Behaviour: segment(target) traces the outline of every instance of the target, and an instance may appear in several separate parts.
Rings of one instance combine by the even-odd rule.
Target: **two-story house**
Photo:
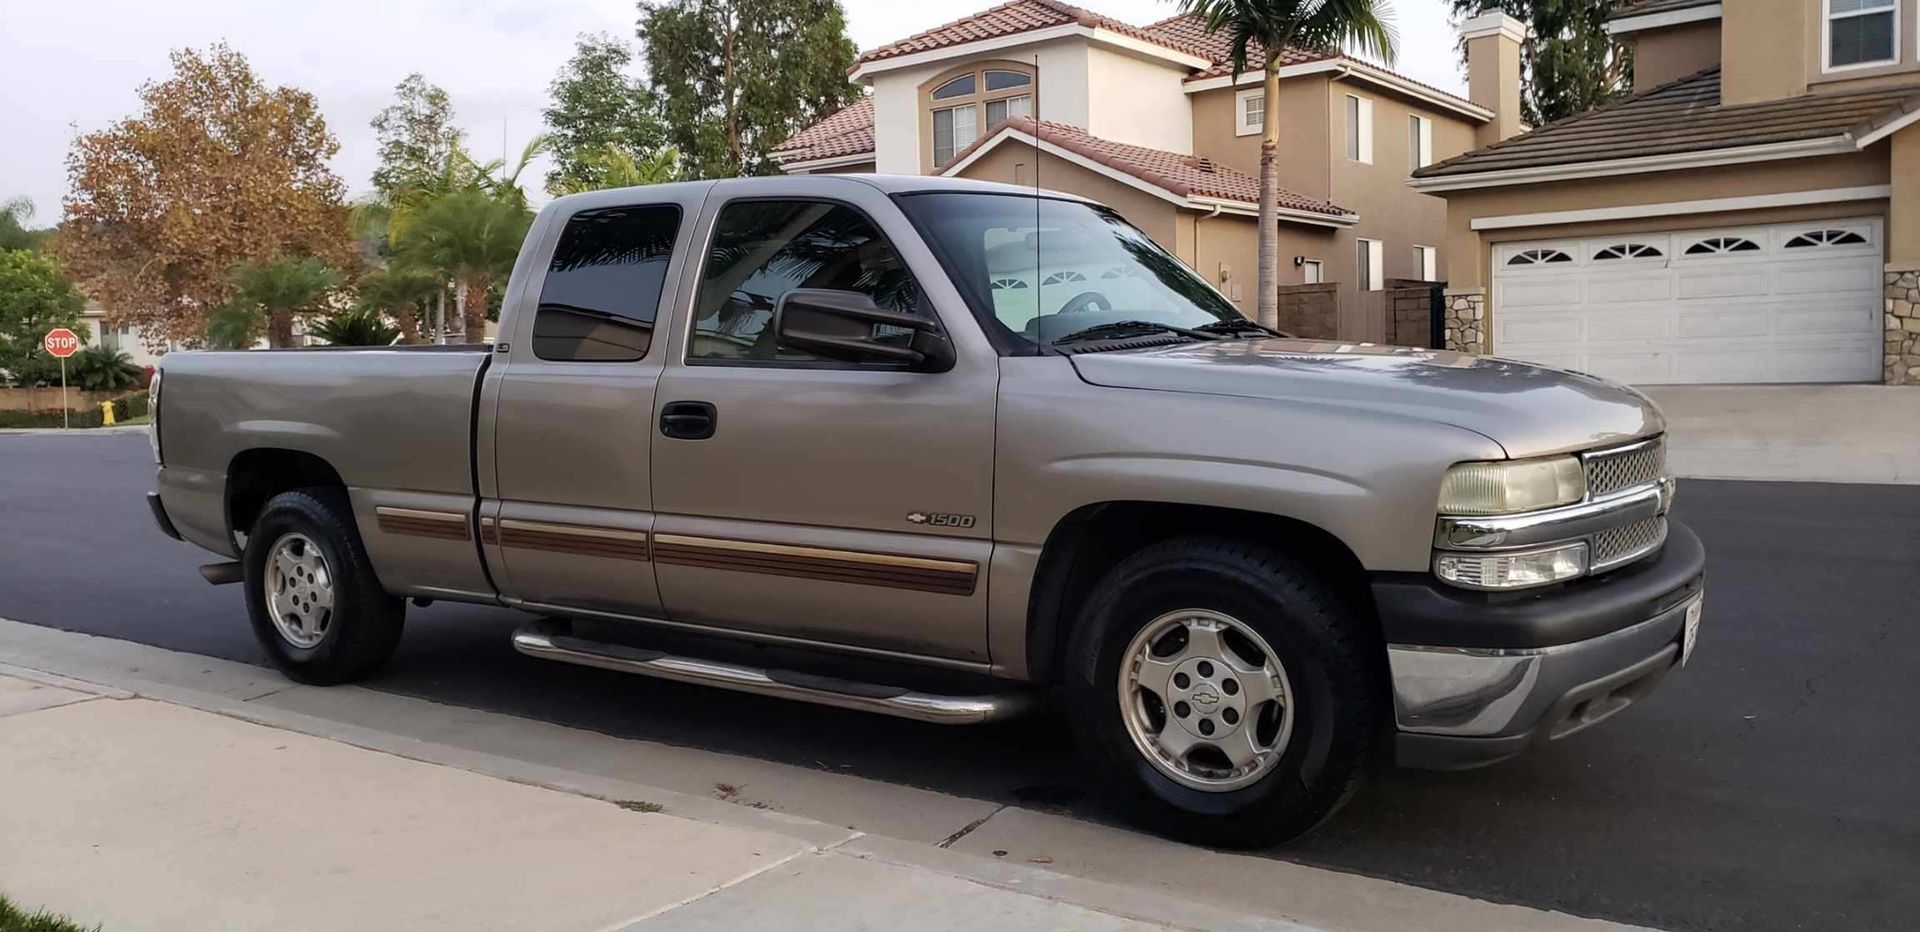
[[[1517,83],[1505,117],[1497,114],[1497,83],[1460,98],[1339,52],[1286,49],[1277,112],[1265,113],[1258,53],[1237,79],[1228,61],[1228,42],[1183,15],[1141,28],[1053,0],[1013,1],[864,53],[851,76],[872,89],[870,95],[789,139],[775,153],[787,172],[867,172],[937,174],[1032,185],[1107,202],[1206,277],[1250,314],[1256,305],[1260,133],[1269,118],[1280,120],[1281,247],[1282,283],[1327,284],[1338,289],[1337,332],[1315,335],[1382,341],[1389,336],[1379,293],[1394,280],[1438,281],[1447,265],[1446,204],[1406,186],[1412,171],[1517,131]],[[1469,24],[1469,59],[1492,70],[1503,57],[1517,76],[1520,31],[1499,16]]]
[[[1618,11],[1609,30],[1634,49],[1635,93],[1623,102],[1546,126],[1416,171],[1412,187],[1448,201],[1447,262],[1449,337],[1460,348],[1552,363],[1638,383],[1920,381],[1920,126],[1920,9],[1910,0],[1641,0]]]

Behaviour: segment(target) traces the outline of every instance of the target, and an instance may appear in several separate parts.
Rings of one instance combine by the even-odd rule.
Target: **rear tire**
[[[272,663],[290,678],[310,685],[331,685],[363,678],[378,670],[396,649],[404,623],[405,601],[385,593],[368,559],[343,489],[309,488],[278,494],[266,504],[248,536],[243,559],[245,596],[253,631]]]
[[[1376,665],[1368,662],[1371,645],[1356,605],[1309,564],[1280,551],[1233,539],[1190,537],[1149,546],[1116,564],[1095,588],[1072,633],[1063,679],[1076,739],[1097,785],[1131,818],[1158,832],[1201,844],[1240,847],[1268,846],[1296,838],[1323,823],[1352,795],[1371,766],[1386,719]]]

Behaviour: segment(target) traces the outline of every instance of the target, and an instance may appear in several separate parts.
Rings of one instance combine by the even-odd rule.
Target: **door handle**
[[[669,402],[663,406],[660,418],[660,428],[662,435],[673,439],[694,440],[704,440],[713,436],[717,426],[717,411],[712,403],[693,401]]]

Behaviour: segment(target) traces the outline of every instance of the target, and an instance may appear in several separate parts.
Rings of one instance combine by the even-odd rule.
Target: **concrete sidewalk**
[[[1908,386],[1852,385],[1753,385],[1749,386],[1657,386],[1642,390],[1658,404],[1668,420],[1669,460],[1677,475],[1693,478],[1909,484],[1920,483],[1920,389]]]
[[[1143,930],[1167,928],[1304,929],[1294,923],[1232,914],[965,856],[865,837],[858,832],[740,809],[712,822],[713,807],[665,792],[638,799],[603,800],[428,763],[15,667],[0,669],[0,881],[14,901],[109,929],[300,929],[1004,929]],[[1075,895],[1102,901],[1092,906],[1067,901]]]

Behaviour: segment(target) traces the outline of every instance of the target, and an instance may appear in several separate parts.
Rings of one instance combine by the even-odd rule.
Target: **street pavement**
[[[1920,757],[1909,710],[1919,707],[1920,487],[1688,481],[1682,483],[1676,515],[1697,530],[1709,549],[1708,601],[1698,654],[1641,706],[1577,738],[1496,768],[1459,774],[1386,771],[1318,834],[1263,857],[1393,880],[1482,899],[1648,926],[1678,929],[1910,929],[1920,913],[1920,807],[1913,802]],[[513,653],[506,636],[525,617],[505,610],[443,604],[412,612],[400,652],[371,690],[462,708],[494,712],[704,758],[723,758],[826,787],[850,781],[909,799],[931,794],[973,802],[990,818],[954,842],[953,849],[1045,858],[1058,870],[1177,891],[1234,881],[1257,895],[1259,867],[1114,829],[1112,815],[1082,795],[1060,722],[1047,718],[972,729],[944,728],[545,663]],[[0,617],[260,665],[236,587],[207,587],[193,570],[210,556],[159,536],[141,501],[153,468],[140,436],[0,436]],[[742,784],[739,795],[825,822],[858,810],[858,801]],[[903,813],[886,816],[913,830],[940,831]],[[311,703],[311,691],[293,690],[275,699]]]

